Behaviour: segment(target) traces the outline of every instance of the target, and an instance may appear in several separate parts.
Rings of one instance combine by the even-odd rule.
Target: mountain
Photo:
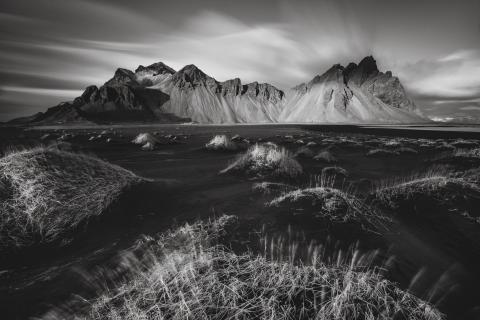
[[[374,58],[370,56],[365,58],[358,64],[351,63],[346,67],[336,64],[323,74],[315,76],[310,82],[301,84],[291,89],[287,94],[288,98],[284,109],[279,117],[279,122],[321,122],[344,123],[404,123],[426,121],[417,110],[415,104],[408,97],[398,78],[393,76],[389,70],[385,73],[379,71]]]
[[[162,68],[158,63],[147,67],[140,66],[135,73],[129,70],[120,68],[116,70],[114,76],[99,88],[92,86],[87,87],[81,96],[77,97],[71,102],[65,102],[48,109],[45,113],[36,114],[29,122],[44,123],[87,122],[109,122],[146,121],[169,122],[182,122],[190,120],[178,117],[164,110],[163,107],[169,99],[169,95],[161,91],[146,87],[151,84],[143,79],[143,75],[147,74],[151,77],[162,77],[173,74],[174,70],[166,66]]]
[[[72,101],[63,103],[49,109],[45,112],[24,119],[24,122],[38,122],[42,123],[82,121],[101,122],[126,121],[144,121],[177,122],[192,121],[200,123],[252,123],[297,122],[366,123],[404,123],[427,121],[418,111],[413,101],[409,99],[398,78],[393,76],[390,70],[384,73],[379,71],[374,58],[370,56],[363,59],[359,64],[351,63],[346,67],[335,65],[321,75],[317,75],[307,83],[303,83],[285,92],[269,84],[255,82],[244,84],[237,78],[221,82],[206,74],[194,65],[187,65],[178,72],[161,62],[146,66],[140,66],[134,71],[118,68],[113,77],[99,88],[95,86],[87,87],[83,94]]]
[[[170,95],[170,101],[163,107],[169,112],[182,117],[186,117],[200,123],[228,123],[275,122],[283,108],[284,100],[284,92],[268,84],[260,84],[256,82],[242,85],[241,80],[237,78],[223,82],[219,82],[206,74],[194,65],[187,65],[170,77],[163,79],[150,88],[158,89]]]

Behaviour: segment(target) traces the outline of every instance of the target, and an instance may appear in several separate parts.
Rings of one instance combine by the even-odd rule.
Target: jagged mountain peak
[[[113,77],[104,84],[110,86],[127,85],[138,85],[138,84],[135,78],[135,74],[130,70],[122,68],[118,68],[115,72]]]
[[[203,77],[207,76],[202,70],[195,65],[194,64],[190,64],[185,66],[180,70],[177,72],[180,73],[185,74],[191,76],[201,75]]]
[[[317,75],[306,85],[308,90],[309,89],[318,83],[322,83],[326,81],[337,81],[343,77],[344,70],[345,68],[339,64],[335,64],[325,72],[321,75]]]
[[[369,55],[362,59],[358,65],[360,67],[362,67],[368,70],[374,71],[378,71],[378,69],[375,58],[371,55]]]
[[[368,56],[363,58],[358,65],[350,64],[347,68],[345,74],[345,78],[346,82],[351,82],[355,84],[360,85],[364,83],[368,79],[377,75],[378,75],[379,71],[377,66],[376,61],[372,56]]]
[[[219,83],[213,78],[204,73],[203,71],[193,64],[191,64],[184,67],[178,71],[172,76],[172,80],[175,86],[180,87],[192,87],[201,86],[216,87]]]
[[[174,74],[176,71],[172,68],[162,62],[157,62],[152,64],[145,67],[146,66],[140,65],[135,71],[135,73],[142,72],[149,72],[149,71],[154,73],[154,75],[163,74]]]
[[[310,89],[317,84],[327,81],[343,81],[345,85],[350,81],[355,84],[360,85],[370,78],[376,76],[380,73],[377,66],[376,61],[372,56],[367,56],[361,60],[359,64],[351,62],[345,67],[340,64],[335,64],[322,74],[318,74],[307,83],[303,83],[292,88],[295,90],[302,91]],[[391,75],[391,73],[386,73]]]

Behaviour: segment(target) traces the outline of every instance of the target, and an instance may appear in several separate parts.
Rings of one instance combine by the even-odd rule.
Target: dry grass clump
[[[234,172],[239,172],[261,177],[264,176],[272,176],[292,178],[301,175],[303,171],[301,166],[285,148],[281,148],[272,143],[266,143],[262,144],[256,144],[248,149],[244,154],[239,157],[225,169],[221,171],[221,173]]]
[[[400,147],[402,143],[399,139],[389,139],[384,142],[384,146],[391,147]]]
[[[295,189],[295,187],[294,186],[282,183],[274,182],[268,182],[264,181],[266,182],[255,183],[253,184],[252,189],[255,191],[262,192],[260,193],[266,194],[279,193],[291,191]]]
[[[148,143],[150,143],[154,145],[157,143],[158,143],[158,139],[153,135],[149,133],[141,133],[137,135],[132,141],[133,144],[144,145]]]
[[[453,154],[454,157],[474,158],[479,159],[480,159],[480,148],[476,148],[472,149],[457,149]]]
[[[399,154],[396,150],[384,149],[371,149],[373,150],[369,150],[366,155],[372,157],[379,157],[392,156],[399,155]]]
[[[382,215],[366,205],[359,199],[347,191],[334,188],[330,186],[320,185],[322,186],[311,187],[303,189],[299,189],[285,193],[268,203],[269,206],[284,208],[294,212],[294,214],[308,214],[318,218],[323,218],[335,223],[350,223],[355,222],[360,224],[363,229],[370,231],[385,230],[390,219]]]
[[[469,201],[479,199],[480,195],[480,187],[476,184],[469,181],[465,177],[455,176],[448,173],[437,170],[432,170],[424,174],[411,176],[406,178],[396,179],[389,181],[385,181],[379,185],[373,193],[373,201],[389,208],[396,208],[403,203],[416,202],[420,204],[427,201],[446,205],[448,208],[453,207],[459,209],[463,207],[467,211]]]
[[[453,147],[458,148],[474,148],[479,146],[478,140],[470,140],[458,139],[450,143]]]
[[[149,133],[139,133],[132,141],[132,143],[140,145],[142,145],[142,150],[150,151],[154,150],[156,146],[159,141],[155,136]]]
[[[241,146],[235,142],[235,141],[228,138],[228,136],[224,135],[217,135],[209,141],[205,146],[206,149],[211,150],[217,150],[234,151],[240,149]]]
[[[458,169],[459,170],[464,170],[479,167],[480,165],[480,148],[475,148],[473,149],[457,149],[449,150],[449,152],[445,152],[431,159],[431,163],[447,165]]]
[[[394,150],[400,154],[418,154],[418,151],[412,148],[408,147],[401,147]]]
[[[143,180],[131,172],[120,167],[89,156],[64,151],[54,148],[37,147],[33,149],[13,152],[0,159],[0,183],[3,187],[0,208],[0,246],[24,246],[39,242],[49,242],[58,239],[60,235],[75,228],[78,224],[90,217],[99,215],[113,202],[117,199],[125,188]]]
[[[430,304],[399,288],[393,283],[383,278],[379,269],[363,267],[357,263],[358,255],[346,263],[327,264],[319,261],[312,265],[296,264],[286,261],[271,261],[260,255],[246,254],[235,254],[220,246],[214,245],[211,228],[203,223],[186,226],[165,236],[157,242],[158,248],[151,253],[157,258],[147,265],[141,264],[135,274],[116,288],[105,292],[91,304],[84,319],[220,319],[224,320],[251,319],[393,319],[401,318],[438,320],[445,317]]]

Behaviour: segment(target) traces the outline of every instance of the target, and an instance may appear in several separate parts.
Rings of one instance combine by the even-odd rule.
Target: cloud
[[[62,98],[73,98],[77,96],[81,95],[82,91],[80,90],[76,90],[54,89],[38,88],[24,87],[4,86],[0,87],[0,91],[3,92],[7,91],[8,92],[24,93],[28,94],[46,96],[53,96]]]
[[[466,107],[462,107],[458,108],[461,110],[468,111],[480,111],[480,106],[467,106]]]
[[[410,91],[414,93],[417,97],[429,100],[446,100],[450,101],[455,100],[459,101],[480,98],[480,50],[471,50],[460,50],[431,61],[422,60],[412,64],[409,64],[398,70],[401,77],[405,80],[404,83]]]

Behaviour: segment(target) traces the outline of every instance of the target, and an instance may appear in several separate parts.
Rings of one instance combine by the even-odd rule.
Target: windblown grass
[[[272,143],[266,143],[262,144],[256,144],[248,149],[244,154],[239,157],[225,169],[220,172],[222,173],[235,172],[261,177],[266,176],[272,176],[293,178],[301,175],[303,171],[301,166],[287,150]]]
[[[90,156],[63,151],[55,148],[48,148],[38,147],[33,149],[13,152],[0,159],[0,183],[3,187],[0,208],[0,246],[25,246],[38,242],[49,242],[58,239],[60,235],[75,228],[78,224],[92,216],[98,216],[116,200],[124,189],[143,180],[131,172]]]
[[[479,144],[478,140],[468,139],[470,140],[458,139],[454,141],[450,144],[456,148],[475,148],[479,146]]]
[[[274,182],[270,182],[264,181],[266,182],[254,183],[252,187],[253,191],[258,191],[264,194],[274,194],[286,192],[294,190],[296,187],[287,184]]]
[[[371,149],[373,150],[369,150],[366,155],[370,157],[379,157],[392,156],[399,155],[399,153],[397,151],[388,149]]]
[[[401,147],[394,150],[400,154],[418,154],[418,151],[412,148],[408,147]]]
[[[149,133],[139,133],[132,141],[132,143],[142,145],[149,143],[153,145],[154,145],[159,142],[157,138],[153,135]]]
[[[453,210],[464,210],[471,211],[478,208],[469,208],[473,202],[480,198],[480,187],[475,183],[459,175],[454,175],[446,171],[435,169],[423,174],[394,179],[380,183],[372,193],[372,201],[385,207],[395,209],[406,203],[414,203],[418,204],[425,203],[441,204],[442,207],[449,208]]]
[[[375,232],[386,229],[390,219],[382,215],[364,204],[363,201],[348,193],[339,189],[328,187],[311,187],[313,188],[298,189],[284,194],[274,199],[268,204],[269,206],[286,208],[290,211],[296,212],[313,216],[313,217],[325,219],[334,223],[359,223],[364,230]]]
[[[150,151],[154,150],[159,141],[155,136],[149,133],[139,133],[132,141],[132,143],[140,145],[142,145],[142,150],[149,151]]]
[[[211,150],[215,150],[234,151],[240,149],[240,145],[236,142],[230,139],[228,136],[224,135],[217,135],[209,141],[205,146],[206,149]]]
[[[229,223],[232,218],[226,217],[223,222],[189,225],[166,234],[151,244],[153,258],[149,264],[142,263],[131,278],[116,288],[106,291],[91,303],[84,318],[93,319],[277,319],[392,319],[400,318],[437,320],[445,317],[432,305],[399,288],[393,283],[383,278],[381,270],[361,265],[361,256],[356,254],[348,261],[331,264],[318,260],[312,264],[297,264],[287,261],[272,261],[261,255],[245,254],[236,254],[216,244],[215,237],[219,236],[225,222]]]
[[[376,232],[387,229],[390,219],[369,207],[362,200],[358,198],[347,188],[335,188],[335,176],[322,175],[315,179],[315,183],[312,187],[302,188],[287,192],[277,197],[268,203],[269,206],[284,208],[291,213],[307,215],[337,223],[357,223],[365,230]]]
[[[454,151],[452,156],[455,158],[470,158],[478,160],[480,160],[480,148],[475,148],[473,149],[458,149]]]

